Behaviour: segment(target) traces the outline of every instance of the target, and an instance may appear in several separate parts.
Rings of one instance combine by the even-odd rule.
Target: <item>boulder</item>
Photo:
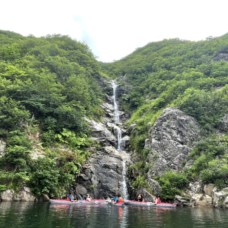
[[[191,195],[202,193],[202,183],[197,181],[197,182],[190,183],[189,186],[189,195],[190,195],[193,196]]]
[[[193,195],[190,202],[191,206],[196,207],[212,207],[212,197],[211,197],[207,195],[201,194],[197,194]]]
[[[179,195],[176,195],[174,201],[178,206],[183,206],[181,207],[186,206],[190,206],[190,199],[188,197],[184,197]]]
[[[94,121],[86,118],[87,122],[90,124],[92,132],[92,139],[97,140],[101,142],[107,142],[111,145],[115,144],[117,140],[116,138],[110,130],[106,127],[104,123]]]
[[[1,201],[13,201],[14,193],[14,191],[12,190],[6,190],[0,193]]]
[[[81,185],[79,183],[76,188],[76,192],[81,195],[84,196],[87,194],[87,189]]]
[[[224,188],[219,191],[216,191],[216,189],[214,189],[213,196],[213,206],[217,208],[218,207],[228,208],[228,187],[226,188]]]
[[[177,170],[177,171],[182,169],[187,158],[189,153],[195,144],[199,141],[200,137],[200,129],[198,124],[193,117],[187,115],[183,112],[177,109],[171,108],[166,108],[163,113],[157,120],[154,125],[150,130],[149,135],[150,136],[146,141],[145,148],[149,150],[148,161],[151,167],[149,171],[151,176],[155,176],[163,174],[166,170]]]
[[[203,190],[205,194],[211,196],[212,198],[213,194],[213,190],[215,186],[214,184],[207,184],[206,186],[205,184]]]
[[[0,196],[2,201],[25,201],[23,202],[35,201],[36,199],[36,198],[32,193],[30,189],[31,188],[25,187],[21,190],[22,191],[16,192],[12,190],[7,190],[2,192]]]

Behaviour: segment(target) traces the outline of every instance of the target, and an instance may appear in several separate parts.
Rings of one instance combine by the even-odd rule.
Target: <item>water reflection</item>
[[[4,202],[0,204],[0,227],[15,228],[15,227],[24,228],[63,228],[79,227],[94,228],[126,228],[151,227],[156,228],[160,227],[169,228],[188,228],[197,227],[201,228],[208,227],[219,227],[223,228],[228,227],[227,216],[228,218],[228,210],[193,208],[180,208],[174,209],[126,206],[122,207],[107,205],[54,205],[46,203],[10,203]]]
[[[195,225],[200,226],[200,225],[203,226],[203,225],[205,226],[207,225],[209,227],[216,227],[215,225],[221,224],[223,221],[224,217],[222,216],[223,214],[219,209],[203,208],[194,208],[196,209],[191,209],[191,212],[193,219],[194,217]]]

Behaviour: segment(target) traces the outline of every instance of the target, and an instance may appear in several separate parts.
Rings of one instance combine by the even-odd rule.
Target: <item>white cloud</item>
[[[25,35],[32,34],[36,36],[44,36],[48,34],[59,34],[68,35],[74,39],[87,43],[99,61],[111,61],[119,59],[129,54],[139,47],[145,45],[150,42],[161,40],[167,38],[176,38],[192,40],[197,40],[204,39],[209,36],[219,36],[228,32],[227,19],[227,9],[228,4],[227,0],[38,0],[1,0],[0,29],[13,31]]]

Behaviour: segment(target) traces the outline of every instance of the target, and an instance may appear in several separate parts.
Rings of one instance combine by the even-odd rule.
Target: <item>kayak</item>
[[[98,205],[96,204],[100,205],[99,204],[105,205],[103,204],[108,204],[108,202],[106,200],[96,199],[90,201],[86,200],[68,201],[70,200],[60,199],[51,199],[48,201],[52,204],[57,204],[72,205]]]
[[[176,208],[176,204],[166,203],[162,203],[164,202],[157,204],[156,203],[155,207],[160,208]]]
[[[116,203],[111,203],[111,205],[121,207],[125,205],[125,203],[123,202],[118,202]]]
[[[125,200],[124,203],[125,205],[140,206],[150,206],[154,207],[157,205],[155,203],[151,202],[143,202],[132,200]]]
[[[48,201],[52,204],[65,205],[105,205],[110,204],[114,206],[120,206],[120,207],[125,205],[138,206],[143,206],[161,208],[176,208],[176,204],[164,203],[154,204],[156,203],[150,202],[142,202],[131,200],[125,200],[124,202],[116,203],[110,202],[106,200],[99,199],[95,199],[90,201],[86,200],[83,200],[71,201],[63,199],[51,199]]]
[[[143,202],[131,200],[125,200],[124,203],[125,205],[140,206],[156,207],[157,208],[176,208],[176,204],[165,203],[161,202],[163,203],[156,204],[152,202]]]

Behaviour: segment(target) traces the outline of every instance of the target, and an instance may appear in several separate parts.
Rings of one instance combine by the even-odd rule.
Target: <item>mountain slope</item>
[[[194,118],[200,126],[202,140],[199,145],[194,147],[192,153],[189,159],[193,159],[193,164],[191,168],[186,171],[185,175],[190,182],[198,178],[204,181],[204,183],[215,183],[220,187],[228,186],[224,178],[228,176],[227,155],[227,139],[228,91],[228,34],[221,37],[213,38],[205,41],[193,42],[174,39],[149,44],[144,47],[140,48],[130,55],[123,59],[114,63],[102,65],[103,70],[112,72],[113,77],[117,77],[117,79],[122,86],[119,97],[122,101],[122,107],[131,114],[131,118],[127,124],[134,128],[131,132],[131,139],[130,150],[138,153],[138,160],[132,168],[134,173],[138,175],[133,181],[133,185],[138,187],[142,186],[146,186],[148,170],[148,156],[151,152],[145,148],[145,140],[149,138],[149,133],[158,119],[166,108],[175,108]],[[172,175],[166,175],[164,181],[163,177],[156,177],[164,188],[164,185]],[[168,194],[163,192],[163,196],[169,198]],[[210,169],[214,170],[213,175]],[[218,159],[222,159],[220,163]]]
[[[0,95],[0,135],[1,145],[6,148],[2,152],[0,164],[1,168],[0,177],[2,190],[9,188],[17,190],[26,185],[30,186],[36,195],[48,194],[50,196],[65,194],[66,189],[70,187],[81,167],[89,155],[87,148],[91,143],[89,139],[89,129],[85,120],[85,116],[96,119],[100,118],[102,111],[100,107],[103,97],[102,89],[99,84],[100,76],[100,67],[93,55],[86,45],[73,40],[66,36],[55,35],[39,38],[31,37],[24,37],[16,33],[5,31],[0,31]]]

